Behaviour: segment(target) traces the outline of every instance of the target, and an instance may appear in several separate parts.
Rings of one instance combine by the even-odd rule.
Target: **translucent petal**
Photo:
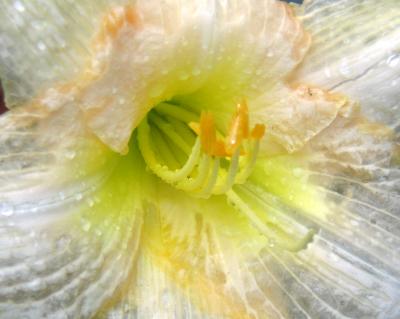
[[[216,196],[206,200],[193,198],[154,179],[152,200],[144,204],[146,215],[140,261],[136,270],[136,279],[119,302],[109,309],[103,309],[101,318],[117,318],[121,316],[136,318],[237,318],[397,318],[399,314],[400,290],[398,225],[399,227],[398,191],[394,185],[383,187],[379,194],[385,197],[391,204],[376,201],[373,205],[362,195],[374,182],[372,177],[369,183],[354,176],[324,171],[313,158],[309,158],[309,165],[305,165],[304,158],[293,156],[261,160],[258,165],[265,168],[268,177],[262,176],[268,191],[263,199],[270,207],[263,212],[270,219],[277,209],[282,214],[298,220],[305,226],[316,230],[313,240],[300,250],[295,252],[283,249],[267,236],[255,228],[249,219],[227,203],[224,197]],[[389,140],[376,138],[376,144],[380,144],[379,156],[386,151],[393,156]],[[345,178],[353,180],[344,185],[355,192],[343,192],[334,188],[337,181]],[[318,152],[315,139],[314,153],[317,158],[326,152],[323,148]],[[257,179],[251,178],[243,187],[250,189]],[[385,167],[396,173],[399,167],[382,164],[381,169]],[[369,214],[376,214],[376,220],[371,222]],[[363,188],[358,191],[351,186],[357,184]]]
[[[105,301],[110,299],[128,276],[135,259],[141,233],[142,219],[137,182],[140,177],[135,172],[141,172],[140,165],[127,165],[135,162],[135,158],[131,156],[123,161],[118,161],[92,136],[85,129],[80,119],[82,115],[74,108],[50,114],[38,108],[26,107],[20,110],[10,111],[0,118],[0,316],[4,318],[88,318],[93,316]]]
[[[102,10],[102,20],[98,15],[90,13],[91,18],[82,25],[82,29],[94,19],[95,28],[90,28],[92,33],[80,41],[78,48],[86,50],[84,55],[75,52],[75,37],[84,37],[87,32],[73,29],[78,23],[63,4],[50,5],[54,10],[26,9],[23,15],[12,14],[26,24],[32,14],[35,21],[40,17],[50,29],[55,28],[55,34],[63,39],[73,37],[71,48],[72,59],[64,50],[60,56],[54,55],[50,49],[43,52],[37,46],[41,41],[47,45],[47,38],[41,38],[42,34],[35,31],[35,40],[28,39],[20,46],[21,29],[31,31],[27,26],[18,28],[4,16],[4,24],[11,29],[10,34],[18,33],[19,37],[9,39],[14,47],[6,46],[2,49],[5,65],[17,66],[15,71],[11,72],[11,80],[22,85],[33,78],[35,84],[44,82],[29,75],[44,72],[50,83],[38,98],[52,108],[58,107],[67,98],[75,100],[84,111],[88,125],[105,143],[118,152],[126,152],[129,139],[133,130],[150,108],[162,101],[174,98],[188,103],[193,108],[212,108],[230,115],[238,99],[255,96],[286,76],[301,60],[309,44],[309,39],[289,6],[281,2],[248,0],[244,1],[171,1],[146,1],[134,1],[130,4],[109,5],[104,11],[96,5],[96,11]],[[71,67],[71,59],[81,60],[82,56],[87,57],[86,63],[77,65],[79,75],[62,84],[56,84],[60,77],[54,75],[47,63],[35,63],[44,54],[62,69],[57,74],[66,75],[62,71],[64,65]],[[86,5],[73,7],[75,11],[82,9],[82,19],[89,15]],[[69,58],[67,65],[59,62],[65,54]],[[29,65],[20,70],[17,65]],[[67,27],[58,26],[61,20]],[[31,56],[33,60],[26,60],[24,56]],[[27,6],[37,8],[34,3]],[[22,53],[14,56],[13,51]]]
[[[99,23],[99,15],[108,1],[85,1],[78,4],[74,1],[12,0],[1,2],[0,9],[0,75],[6,94],[7,106],[12,107],[20,104],[38,95],[50,85],[71,79],[71,77],[79,73],[90,53],[88,44]]]
[[[296,81],[312,84],[343,93],[356,100],[360,101],[364,112],[371,119],[381,121],[392,127],[399,127],[399,117],[394,115],[399,113],[400,86],[400,3],[395,0],[380,2],[369,0],[360,1],[342,0],[311,0],[305,2],[300,12],[305,27],[311,34],[313,42],[310,52],[294,77]]]
[[[88,91],[84,98],[83,107],[87,115],[89,125],[104,142],[120,152],[126,144],[132,131],[150,108],[162,101],[174,98],[193,108],[213,108],[218,111],[228,107],[231,113],[237,99],[259,93],[278,79],[282,79],[301,59],[309,43],[306,35],[288,7],[282,3],[270,1],[256,2],[248,0],[243,2],[199,1],[168,1],[160,5],[158,1],[137,1],[134,7],[138,19],[136,25],[122,29],[117,37],[110,40],[103,54],[104,47],[100,47],[101,63],[107,66],[107,71],[99,75],[99,80],[89,86]],[[105,97],[113,96],[113,91],[118,93],[119,99],[112,99],[108,102]]]
[[[318,88],[304,85],[300,85],[296,87],[291,87],[278,85],[251,102],[251,115],[253,122],[263,122],[266,126],[266,136],[263,141],[263,148],[262,155],[269,155],[277,153],[292,153],[301,149],[314,137],[330,125],[339,113],[351,107],[351,102],[345,97],[338,94],[332,94]]]

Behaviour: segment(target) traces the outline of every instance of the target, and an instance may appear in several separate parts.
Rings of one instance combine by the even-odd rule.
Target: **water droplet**
[[[87,203],[89,207],[93,207],[95,203],[93,199],[92,198],[88,198],[90,199],[87,199]]]
[[[302,170],[299,168],[295,168],[294,170],[293,168],[293,173],[294,177],[300,178],[302,175]]]
[[[169,307],[168,306],[170,302],[170,298],[169,293],[167,289],[165,289],[162,293],[161,300],[165,307]]]
[[[42,41],[39,41],[37,44],[37,48],[42,51],[45,51],[47,47],[46,46]]]
[[[276,243],[274,239],[269,239],[268,242],[268,246],[272,248],[274,247]]]
[[[189,77],[187,73],[182,73],[181,75],[180,73],[179,79],[182,80],[187,80]]]
[[[29,288],[33,291],[37,292],[45,288],[45,282],[44,282],[40,279],[36,279],[27,284],[28,288]]]
[[[96,236],[101,237],[102,235],[102,231],[98,229],[96,229],[95,232]]]
[[[24,12],[25,10],[25,6],[19,1],[15,1],[14,3],[14,7],[17,11],[21,12]]]
[[[82,220],[82,229],[86,232],[88,232],[89,231],[91,227],[91,223],[90,222],[86,220]]]
[[[178,276],[181,280],[182,279],[185,277],[186,273],[185,269],[180,269],[178,272]]]
[[[327,78],[331,78],[332,77],[332,73],[330,69],[331,68],[325,67],[324,69],[324,73]]]
[[[58,249],[64,249],[70,244],[71,240],[71,238],[70,237],[66,235],[63,235],[57,240],[56,245]]]
[[[200,75],[201,74],[201,70],[197,68],[194,68],[192,72],[193,75],[196,76]]]
[[[149,93],[150,97],[156,98],[157,97],[161,96],[165,89],[164,85],[160,84],[161,85],[157,85],[153,87],[152,88]]]
[[[68,159],[74,159],[76,155],[76,152],[72,150],[67,151],[65,153],[65,157]]]
[[[392,55],[387,59],[387,62],[388,66],[393,67],[393,68],[399,65],[400,61],[400,55],[396,54]]]
[[[339,260],[339,258],[337,254],[333,253],[330,253],[332,254],[330,255],[332,260],[335,262],[338,262]]]
[[[351,68],[349,63],[347,59],[343,59],[341,62],[339,70],[342,75],[346,77],[350,77],[351,73]]]
[[[359,225],[358,221],[352,220],[350,221],[352,222],[350,222],[352,226],[358,226]]]
[[[0,212],[2,216],[9,217],[13,215],[14,213],[14,207],[12,205],[6,204],[0,204]]]

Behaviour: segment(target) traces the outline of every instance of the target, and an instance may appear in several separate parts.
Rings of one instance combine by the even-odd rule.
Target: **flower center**
[[[256,161],[260,141],[264,134],[265,128],[263,124],[257,124],[250,131],[249,126],[248,108],[245,101],[239,103],[226,136],[217,130],[212,113],[204,111],[199,115],[175,104],[163,103],[155,107],[142,122],[138,128],[138,143],[143,157],[150,170],[164,181],[179,189],[200,197],[206,198],[212,195],[223,194],[230,190],[234,184],[243,184],[250,174]]]

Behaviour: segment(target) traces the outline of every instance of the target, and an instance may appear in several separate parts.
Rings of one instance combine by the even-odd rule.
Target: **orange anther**
[[[213,155],[219,157],[225,157],[229,156],[229,155],[226,150],[225,143],[223,141],[219,140],[217,140],[215,146],[214,145]]]
[[[227,146],[228,152],[233,153],[237,147],[239,147],[243,139],[247,138],[249,134],[249,119],[247,103],[243,101],[237,105],[236,112],[232,120],[227,138]]]
[[[211,155],[213,154],[216,142],[216,131],[214,119],[211,113],[209,112],[203,112],[201,113],[200,122],[200,137],[202,146],[205,153]]]
[[[260,139],[264,136],[265,132],[265,125],[261,124],[256,124],[254,128],[253,128],[251,133],[251,137],[255,139]]]

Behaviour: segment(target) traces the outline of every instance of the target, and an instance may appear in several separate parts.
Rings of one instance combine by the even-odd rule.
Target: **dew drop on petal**
[[[189,77],[187,73],[182,73],[181,75],[180,73],[179,79],[183,81],[188,79]]]
[[[0,213],[2,216],[9,217],[13,215],[14,213],[14,207],[6,203],[2,203],[1,205],[0,203]]]
[[[293,176],[299,178],[302,176],[302,170],[300,168],[296,168],[294,169],[293,170]]]
[[[82,224],[82,229],[86,232],[88,232],[91,228],[91,224],[88,220],[84,219],[82,219],[81,226]]]
[[[21,2],[17,0],[17,1],[14,2],[14,7],[17,11],[22,12],[26,11],[25,10],[25,7]]]
[[[46,46],[42,41],[39,41],[37,44],[37,48],[42,51],[45,51],[47,47]]]
[[[400,55],[396,54],[392,55],[387,59],[387,62],[388,66],[392,67],[393,68],[398,66],[400,62]]]
[[[332,74],[330,69],[329,67],[325,67],[324,69],[324,73],[327,78],[331,78]]]
[[[192,72],[193,75],[196,76],[197,76],[201,74],[201,70],[198,68],[194,68]]]
[[[68,150],[70,151],[65,152],[65,157],[68,159],[74,159],[76,155],[76,152],[72,150]]]
[[[93,199],[92,198],[88,198],[90,199],[87,199],[87,203],[89,207],[93,207],[95,203]]]

